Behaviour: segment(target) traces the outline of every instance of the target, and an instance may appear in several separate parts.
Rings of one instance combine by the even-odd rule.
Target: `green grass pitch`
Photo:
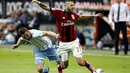
[[[34,64],[34,60],[32,51],[32,47],[29,45],[21,45],[18,49],[14,50],[11,49],[11,45],[0,45],[0,73],[39,73],[36,70],[36,65]],[[118,56],[115,56],[113,51],[105,50],[92,50],[88,49],[90,50],[83,50],[83,54],[84,54],[83,58],[92,64],[95,68],[95,69],[100,68],[104,70],[105,72],[106,73],[130,73],[130,55],[126,56],[123,55],[123,51],[122,50]],[[74,59],[71,55],[70,58],[69,67],[63,71],[65,72],[63,73],[91,73],[86,69],[88,68],[82,67],[81,67],[76,63],[75,58]],[[57,66],[55,61],[51,62],[50,63],[46,57],[46,59],[45,64],[50,67],[50,73],[57,73]]]

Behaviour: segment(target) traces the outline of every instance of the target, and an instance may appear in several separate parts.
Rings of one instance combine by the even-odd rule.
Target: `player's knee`
[[[64,63],[64,68],[67,68],[68,66],[68,61]]]
[[[38,72],[41,73],[42,73],[43,69],[43,67],[38,66],[37,69]]]
[[[80,60],[76,62],[78,62],[78,65],[83,66],[85,65],[83,64],[82,60]]]
[[[40,68],[36,70],[40,73],[42,73],[43,69],[41,68]]]
[[[84,66],[82,63],[78,62],[78,65],[83,66]]]
[[[68,61],[67,61],[63,63],[62,64],[62,69],[66,69],[68,66]]]
[[[77,61],[78,65],[83,66],[84,66],[84,60],[81,59],[83,58],[77,58]]]

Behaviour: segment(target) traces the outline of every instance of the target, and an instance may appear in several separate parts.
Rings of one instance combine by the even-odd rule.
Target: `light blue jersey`
[[[44,36],[44,35],[43,31],[40,31],[38,30],[33,29],[28,31],[31,33],[31,38],[28,40],[25,39],[21,37],[22,40],[25,40],[33,45],[33,48],[38,51],[42,51],[52,47],[52,43],[50,39],[48,38],[50,37]]]
[[[44,62],[45,59],[47,56],[50,61],[55,60],[58,64],[60,61],[60,59],[57,52],[56,47],[55,49],[52,45],[51,39],[50,41],[49,37],[45,36],[44,35],[43,31],[35,30],[33,29],[28,31],[31,33],[31,36],[29,40],[23,39],[25,38],[20,37],[21,40],[24,40],[32,44],[33,45],[33,49],[35,60],[35,64],[45,63]]]

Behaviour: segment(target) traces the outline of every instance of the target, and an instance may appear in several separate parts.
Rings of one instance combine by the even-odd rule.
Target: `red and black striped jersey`
[[[79,16],[79,15],[74,12],[69,13],[65,11],[58,9],[54,9],[53,8],[52,13],[56,18],[56,24],[59,34],[60,34],[59,39],[60,41],[65,42],[69,42],[73,41],[77,38],[76,33],[76,31],[74,25],[75,20],[77,20]]]

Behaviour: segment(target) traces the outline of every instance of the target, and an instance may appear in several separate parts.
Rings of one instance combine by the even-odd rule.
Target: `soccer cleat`
[[[50,69],[47,65],[48,71],[49,72],[43,72],[45,73],[49,73]]]
[[[58,73],[63,73],[61,67],[60,69],[60,65],[58,65]]]
[[[92,73],[103,73],[105,72],[101,69],[95,69],[97,70]]]
[[[97,73],[95,70],[93,73]]]
[[[58,68],[58,73],[63,73],[61,69],[60,71]]]
[[[60,73],[64,73],[61,71],[57,72]]]

